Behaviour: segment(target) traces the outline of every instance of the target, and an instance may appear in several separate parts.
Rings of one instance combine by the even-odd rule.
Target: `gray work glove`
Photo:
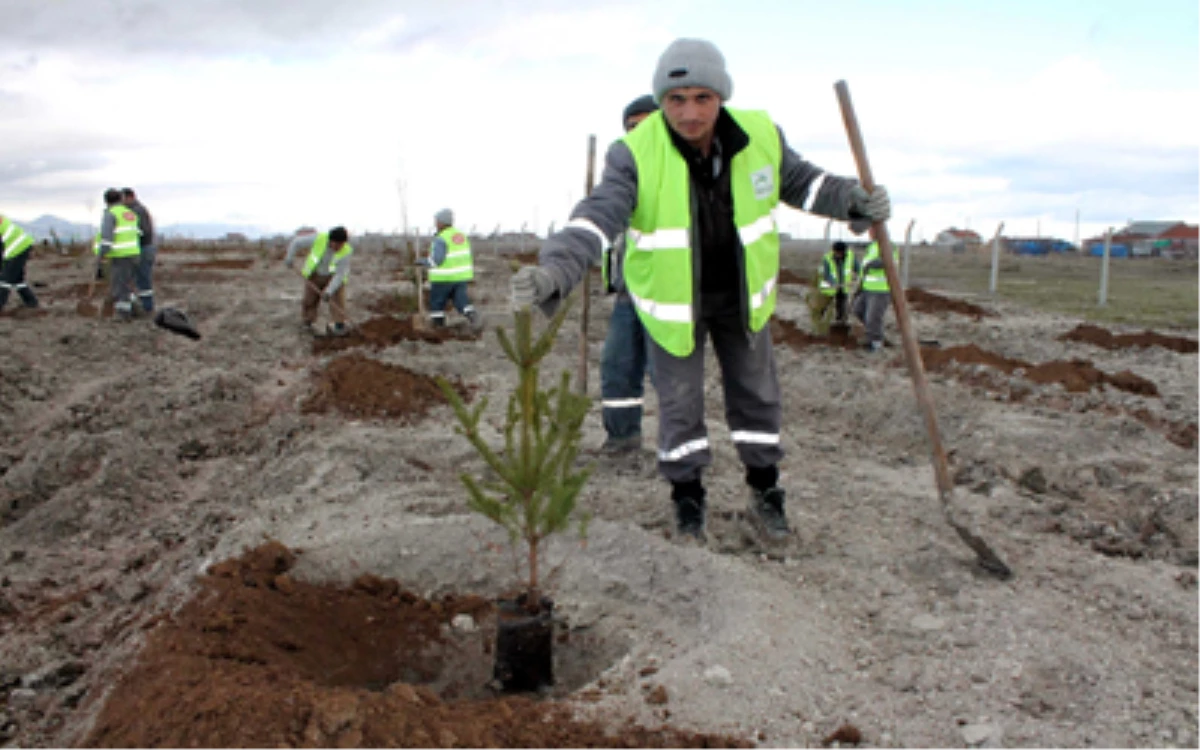
[[[891,217],[890,200],[885,187],[881,185],[876,185],[873,192],[869,193],[860,185],[854,185],[850,191],[850,204],[848,210],[849,217],[853,220],[865,219],[870,222],[885,222]],[[850,228],[854,229],[853,223]]]
[[[511,279],[511,302],[514,309],[540,304],[550,298],[557,290],[557,286],[548,272],[538,266],[523,266]]]

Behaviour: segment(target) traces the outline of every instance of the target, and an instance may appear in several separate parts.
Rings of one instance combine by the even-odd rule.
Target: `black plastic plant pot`
[[[553,601],[545,597],[541,598],[539,607],[533,612],[526,604],[526,595],[522,594],[516,599],[502,599],[498,601],[497,632],[493,678],[499,682],[505,693],[537,691],[554,684],[553,671]]]

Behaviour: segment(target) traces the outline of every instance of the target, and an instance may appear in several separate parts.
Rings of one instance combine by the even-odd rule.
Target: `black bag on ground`
[[[201,338],[200,334],[195,328],[184,312],[168,307],[162,309],[155,315],[154,323],[158,326],[175,333],[197,340]]]

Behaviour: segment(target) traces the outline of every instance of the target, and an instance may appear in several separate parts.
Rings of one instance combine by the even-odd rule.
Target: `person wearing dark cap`
[[[860,270],[857,258],[844,241],[839,241],[833,243],[831,250],[823,256],[819,273],[818,288],[820,299],[813,310],[814,320],[825,320],[829,306],[833,304],[834,322],[845,325],[847,318],[847,303],[848,297],[857,280]]]
[[[511,279],[511,300],[515,306],[535,305],[550,315],[628,225],[630,233],[623,270],[624,280],[651,341],[649,348],[659,406],[658,469],[671,484],[677,536],[685,540],[704,541],[707,499],[701,476],[712,460],[705,420],[704,345],[710,338],[721,368],[726,417],[749,487],[749,517],[764,542],[785,542],[791,536],[777,467],[783,457],[781,397],[768,323],[775,309],[779,264],[779,233],[772,214],[780,202],[818,215],[851,222],[853,232],[890,217],[890,202],[883,186],[869,192],[854,179],[835,176],[806,161],[788,146],[781,131],[765,112],[727,108],[734,87],[721,52],[705,39],[678,39],[662,53],[652,78],[652,90],[661,108],[609,148],[601,182],[574,209],[566,226],[543,243],[537,266],[524,266]]]
[[[101,276],[101,269],[106,262],[109,267],[110,294],[114,304],[114,318],[128,322],[133,316],[132,297],[137,267],[140,260],[140,230],[137,214],[123,204],[123,193],[115,188],[109,188],[104,193],[105,209],[102,215],[101,227],[94,250],[98,257],[97,277]]]
[[[344,227],[336,226],[326,232],[301,232],[290,242],[284,261],[286,267],[291,269],[298,252],[306,251],[307,255],[300,273],[305,279],[301,310],[304,329],[314,335],[320,335],[316,325],[322,299],[329,304],[332,326],[328,326],[326,332],[337,337],[348,334],[346,308],[346,286],[350,270],[350,258],[354,251]]]
[[[624,257],[625,236],[620,235],[610,248],[605,248],[602,257],[602,277],[606,293],[615,295],[600,366],[602,421],[607,437],[600,450],[611,455],[635,451],[642,447],[642,422],[644,406],[644,385],[648,362],[646,334],[624,282],[620,267]],[[622,124],[627,134],[659,107],[651,95],[644,95],[630,102],[623,111]]]
[[[12,290],[16,290],[25,307],[32,308],[38,307],[38,300],[26,281],[26,266],[33,243],[33,237],[8,217],[0,215],[0,312],[5,307]]]
[[[155,240],[154,222],[148,210],[140,201],[132,188],[126,187],[121,190],[124,204],[137,215],[140,234],[139,238],[140,252],[138,265],[135,272],[135,281],[138,303],[144,312],[151,313],[154,309],[153,273],[157,252]]]
[[[429,268],[430,290],[430,319],[433,326],[444,327],[446,323],[445,306],[451,300],[456,310],[467,318],[471,326],[478,326],[478,315],[468,296],[468,285],[474,278],[473,257],[470,242],[466,235],[454,226],[454,215],[450,209],[444,208],[435,213],[436,234],[431,244],[429,256],[423,259],[423,264]]]

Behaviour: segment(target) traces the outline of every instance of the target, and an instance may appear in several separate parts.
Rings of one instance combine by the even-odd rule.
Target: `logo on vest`
[[[464,236],[460,233],[455,233],[452,237],[453,242],[456,244],[464,244],[465,240]]]
[[[132,221],[136,219],[136,215],[133,212],[127,211],[123,215],[123,219],[127,221]]]
[[[754,196],[757,199],[761,200],[769,198],[774,193],[774,181],[773,168],[770,166],[766,166],[750,174],[750,178]]]

